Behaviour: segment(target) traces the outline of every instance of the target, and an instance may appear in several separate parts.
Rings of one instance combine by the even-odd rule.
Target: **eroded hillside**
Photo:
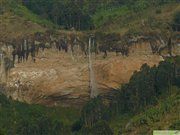
[[[14,69],[12,69],[8,82],[8,87],[10,87],[6,93],[14,99],[31,103],[41,103],[47,105],[58,105],[58,104],[66,106],[73,105],[77,106],[82,105],[89,100],[90,96],[89,85],[89,80],[88,59],[81,55],[73,58],[69,52],[69,54],[61,52],[60,53],[55,50],[51,49],[52,50],[46,50],[44,55],[42,52],[37,56],[35,64],[30,60],[24,63],[16,64]],[[151,66],[159,63],[162,59],[162,57],[154,55],[135,55],[133,54],[128,57],[116,56],[115,53],[111,53],[106,59],[102,59],[102,55],[98,55],[97,57],[93,56],[93,64],[97,86],[98,86],[98,93],[101,94],[111,93],[111,91],[119,87],[120,84],[127,83],[129,79],[135,70],[139,70],[142,64],[147,63]]]

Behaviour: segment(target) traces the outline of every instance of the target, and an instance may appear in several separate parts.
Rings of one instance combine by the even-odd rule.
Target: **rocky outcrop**
[[[45,51],[45,57],[38,56],[35,64],[30,61],[26,62],[27,63],[16,64],[15,68],[12,70],[7,85],[6,94],[14,99],[30,103],[36,103],[43,104],[51,106],[57,105],[68,106],[78,106],[82,105],[89,100],[90,95],[89,86],[89,78],[88,63],[87,59],[82,56],[78,56],[73,59],[70,54],[60,53],[51,50]],[[142,64],[147,63],[151,66],[158,64],[161,59],[161,57],[153,55],[135,55],[127,57],[115,56],[115,53],[110,53],[106,59],[102,59],[101,55],[97,56],[96,59],[93,55],[93,63],[96,81],[100,95],[107,95],[113,90],[117,88],[122,84],[127,82],[135,70],[139,70]]]

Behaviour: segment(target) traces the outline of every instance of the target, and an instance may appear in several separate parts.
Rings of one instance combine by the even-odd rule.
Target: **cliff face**
[[[152,53],[152,51],[151,46],[149,42],[145,42],[141,43],[133,44],[134,45],[130,46],[130,53],[136,55],[151,55]],[[172,47],[172,55],[180,55],[180,43],[177,39],[177,41],[174,41]],[[161,53],[161,55],[166,56],[168,55],[168,48],[166,47]]]
[[[68,54],[62,51],[58,52],[54,49],[48,49],[44,52],[40,52],[36,59],[35,63],[32,62],[31,58],[26,62],[18,64],[11,70],[7,85],[6,92],[5,90],[6,95],[10,96],[14,99],[30,103],[36,103],[43,104],[51,106],[57,105],[66,106],[80,106],[90,99],[89,82],[88,58],[85,57],[77,46],[73,49],[75,50],[75,54],[73,57],[69,50]],[[93,67],[95,75],[95,80],[97,84],[99,94],[107,96],[122,84],[127,83],[135,70],[139,70],[141,66],[145,63],[151,66],[158,64],[163,58],[157,55],[153,55],[152,52],[151,47],[149,42],[145,42],[141,43],[137,43],[130,46],[129,56],[125,57],[121,55],[117,56],[115,52],[108,53],[108,57],[103,60],[103,53],[101,53],[95,57],[93,53],[92,57]],[[180,47],[177,43],[172,50],[173,54],[180,55]],[[166,57],[167,53],[167,48],[162,52]]]
[[[79,56],[72,58],[70,54],[63,53],[59,53],[54,50],[46,50],[44,55],[41,52],[37,58],[36,63],[34,63],[30,60],[24,63],[16,64],[14,69],[12,69],[8,80],[6,94],[14,99],[31,103],[38,103],[52,106],[55,105],[69,106],[72,105],[77,106],[82,105],[90,98],[89,82],[88,59],[83,56]],[[159,63],[162,58],[158,56],[152,55],[139,55],[133,54],[128,57],[119,56],[115,56],[115,53],[109,53],[108,58],[103,59],[101,54],[96,57],[93,54],[93,64],[97,86],[98,88],[98,93],[103,94],[107,93],[125,83],[129,80],[134,71],[140,69],[142,64],[147,63],[151,66]]]

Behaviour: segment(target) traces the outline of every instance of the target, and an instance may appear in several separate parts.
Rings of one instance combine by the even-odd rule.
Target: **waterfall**
[[[97,97],[98,94],[96,82],[94,72],[92,64],[91,51],[91,45],[95,44],[94,43],[94,41],[90,36],[89,41],[89,45],[88,49],[89,57],[89,77],[90,85],[89,83],[90,91],[90,98],[94,98]]]
[[[72,46],[70,52],[72,60],[75,61],[75,60],[72,50]]]
[[[4,56],[3,52],[1,53],[0,54],[0,59],[1,65],[0,78],[1,82],[4,82],[5,80],[5,76],[6,78],[5,74],[4,63]]]

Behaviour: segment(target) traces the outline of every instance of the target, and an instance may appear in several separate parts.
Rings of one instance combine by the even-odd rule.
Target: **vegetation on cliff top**
[[[18,16],[26,20],[27,21],[31,21],[32,23],[36,23],[43,26],[50,28],[52,27],[56,27],[56,25],[49,20],[41,17],[34,13],[26,7],[22,5],[21,1],[7,0],[1,0],[0,7],[0,15],[3,15],[5,13],[9,13],[7,12],[13,13],[13,14]]]
[[[2,0],[0,10],[1,14],[6,11],[10,11],[19,16],[27,20],[41,25],[50,28],[55,28],[70,29],[73,27],[78,30],[83,30],[96,29],[96,30],[110,33],[113,32],[124,33],[130,31],[136,32],[142,30],[142,24],[146,25],[146,27],[150,27],[149,25],[153,26],[156,24],[157,27],[160,27],[162,23],[168,23],[173,24],[178,22],[180,7],[177,0],[171,0],[167,1],[159,0],[154,1],[142,0],[103,0],[99,1],[81,0],[73,1],[75,0],[65,0],[61,1],[55,0],[42,0],[40,1],[32,0],[16,1],[10,0]],[[173,21],[173,17],[176,13],[176,17]]]
[[[23,4],[29,9],[43,18],[50,20],[56,24],[68,29],[73,27],[79,30],[87,30],[91,29],[98,28],[108,31],[117,31],[122,32],[121,28],[122,29],[128,29],[132,27],[138,28],[144,19],[145,23],[149,18],[153,18],[158,21],[165,21],[169,22],[172,20],[171,16],[177,11],[175,10],[180,10],[180,6],[178,6],[178,0],[170,0],[166,1],[162,0],[151,1],[147,0],[104,0],[97,1],[93,0],[65,0],[61,1],[55,0],[43,0],[39,1],[33,0],[25,0]],[[165,19],[163,16],[167,16]]]

